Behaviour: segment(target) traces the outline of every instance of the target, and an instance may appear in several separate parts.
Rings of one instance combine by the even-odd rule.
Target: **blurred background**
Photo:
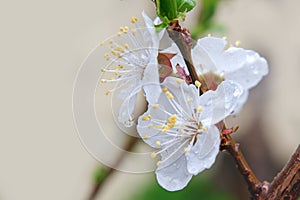
[[[85,199],[93,186],[98,163],[82,146],[77,134],[73,120],[72,107],[72,91],[77,72],[82,62],[93,48],[102,40],[116,33],[119,26],[126,24],[132,15],[139,15],[143,9],[150,15],[154,16],[154,4],[148,0],[73,1],[67,0],[39,1],[35,0],[21,1],[1,1],[0,14],[1,29],[0,36],[0,87],[1,91],[0,118],[1,122],[0,131],[0,200],[37,199],[52,200]],[[210,33],[227,36],[229,41],[240,40],[242,47],[258,51],[269,61],[270,73],[250,94],[249,100],[242,112],[235,118],[229,119],[229,124],[241,126],[235,137],[259,179],[271,181],[274,176],[282,167],[299,144],[300,138],[298,127],[300,120],[300,96],[299,91],[300,81],[299,77],[300,71],[300,16],[298,10],[300,2],[296,0],[268,0],[264,1],[256,0],[249,1],[241,0],[221,0],[217,8]],[[230,156],[222,152],[218,157],[216,164],[209,170],[193,179],[188,188],[180,192],[170,193],[163,191],[156,183],[154,174],[129,174],[116,172],[107,181],[96,199],[106,200],[121,199],[134,199],[138,200],[159,198],[164,199],[248,199],[247,189]],[[193,27],[196,35],[201,3],[187,16],[185,27]]]

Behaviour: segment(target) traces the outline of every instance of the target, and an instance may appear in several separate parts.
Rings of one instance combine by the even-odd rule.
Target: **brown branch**
[[[191,77],[193,84],[197,79],[199,82],[199,79],[194,66],[193,63],[191,53],[192,45],[189,31],[186,29],[182,29],[178,22],[179,21],[176,21],[171,23],[167,30],[169,37],[175,42],[179,49],[182,55],[187,67]]]
[[[130,137],[124,148],[123,147],[123,152],[119,157],[114,165],[114,167],[111,167],[106,170],[105,173],[101,179],[101,181],[95,183],[88,198],[86,199],[90,200],[94,200],[96,196],[100,191],[103,187],[108,178],[109,177],[116,171],[115,167],[119,166],[125,156],[124,155],[126,152],[132,150],[136,143],[137,143],[138,139],[134,137]]]
[[[268,190],[265,196],[265,199],[272,200],[296,200],[300,195],[300,145],[299,145],[296,151],[292,156],[283,169],[279,172],[270,185],[269,184]]]
[[[255,175],[249,166],[239,147],[239,144],[235,143],[235,142],[230,135],[226,135],[224,136],[226,140],[227,141],[222,142],[221,146],[221,150],[225,150],[230,153],[230,154],[233,158],[234,159],[238,169],[244,178],[248,185],[248,188],[254,199],[259,199],[260,191],[261,193],[262,184],[256,177]]]

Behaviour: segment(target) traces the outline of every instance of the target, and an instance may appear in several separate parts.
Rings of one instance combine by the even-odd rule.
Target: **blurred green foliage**
[[[200,11],[197,22],[191,29],[191,34],[192,38],[197,38],[204,35],[205,33],[209,31],[219,32],[224,32],[224,27],[215,23],[214,21],[214,17],[217,9],[221,1],[219,0],[201,0],[200,3]]]
[[[210,176],[208,176],[204,173],[192,178],[192,180],[187,187],[180,191],[174,192],[170,192],[165,190],[159,186],[154,176],[150,183],[140,191],[135,194],[133,194],[129,200],[157,200],[155,199],[164,200],[237,200],[234,196],[220,190],[218,186],[214,186]]]

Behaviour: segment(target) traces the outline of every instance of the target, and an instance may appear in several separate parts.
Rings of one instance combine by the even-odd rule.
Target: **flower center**
[[[224,78],[220,75],[212,72],[208,72],[199,76],[199,79],[202,85],[201,86],[201,91],[204,93],[208,91],[209,90],[213,90],[213,91],[217,89],[218,85],[222,83],[224,80]]]

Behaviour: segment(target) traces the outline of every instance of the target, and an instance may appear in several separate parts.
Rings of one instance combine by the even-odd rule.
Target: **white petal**
[[[242,85],[244,89],[249,89],[255,86],[261,81],[262,77],[266,75],[268,72],[268,65],[266,60],[258,55],[256,52],[252,51],[244,51],[247,52],[247,56],[241,67],[233,71],[227,72],[224,75],[225,79],[230,80],[237,82]]]
[[[235,109],[233,110],[232,115],[234,115],[238,113],[239,113],[243,106],[246,102],[248,98],[249,94],[249,91],[247,90],[243,90],[243,94],[239,97],[241,98],[238,98],[237,104]]]
[[[219,54],[219,57],[215,59],[217,59],[218,64],[217,69],[218,67],[218,72],[223,73],[221,74],[231,71],[233,71],[241,67],[247,59],[247,53],[245,49],[235,47],[231,47],[229,48],[221,54]]]
[[[157,50],[159,46],[159,42],[162,37],[164,33],[165,29],[164,29],[159,32],[157,32],[154,26],[154,22],[150,19],[144,11],[142,13],[143,18],[147,28],[148,32],[151,35],[146,34],[144,38],[146,39],[150,37],[151,38],[153,43],[152,46],[153,48],[157,48]]]
[[[192,50],[192,57],[194,64],[197,69],[198,72],[204,73],[208,71],[216,71],[218,70],[219,58],[223,51],[225,46],[227,43],[227,41],[223,39],[214,37],[206,37],[199,40],[198,41],[196,45]]]
[[[121,91],[120,95],[119,93],[119,98],[123,100],[119,110],[118,121],[124,125],[125,127],[129,127],[133,125],[133,121],[135,106],[138,92],[140,92],[141,88],[142,87],[136,86],[132,86]],[[123,98],[123,97],[126,93],[128,94],[126,98]]]
[[[191,174],[196,175],[205,169],[206,169],[210,168],[215,161],[217,155],[219,151],[220,141],[220,134],[218,130],[215,126],[211,126],[208,130],[208,131],[201,134],[197,136],[197,141],[196,143],[186,155],[187,161],[187,166],[188,170]]]
[[[229,115],[236,110],[240,96],[243,94],[243,90],[240,85],[235,83],[232,81],[223,81],[218,87],[216,91],[209,91],[200,96],[199,101],[200,105],[204,108],[200,116],[200,120],[201,120],[203,124],[208,126],[219,122],[224,119]]]
[[[155,55],[151,55],[151,57],[150,61],[144,71],[144,73],[142,81],[144,92],[145,90],[146,99],[150,104],[154,104],[157,102],[161,92],[161,88],[159,84],[158,64],[157,61],[157,51]]]
[[[175,191],[183,189],[188,183],[191,180],[192,176],[187,170],[187,163],[185,156],[181,156],[177,161],[167,167],[157,170],[156,171],[156,176],[159,184],[164,188],[169,191]]]

